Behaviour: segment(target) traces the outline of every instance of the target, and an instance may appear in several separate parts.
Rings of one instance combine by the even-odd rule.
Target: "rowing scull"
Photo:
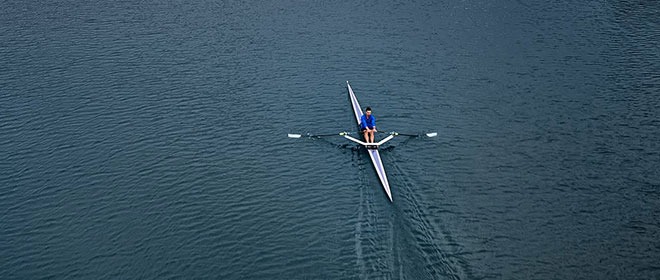
[[[381,183],[391,202],[392,201],[392,197],[388,180],[380,155],[377,147],[389,140],[394,136],[390,135],[378,143],[364,143],[364,142],[354,138],[347,135],[343,135],[348,139],[356,142],[366,147],[374,167],[377,173]],[[347,86],[353,110],[358,126],[360,125],[360,121],[363,114],[362,110],[356,97],[350,85],[347,80]]]

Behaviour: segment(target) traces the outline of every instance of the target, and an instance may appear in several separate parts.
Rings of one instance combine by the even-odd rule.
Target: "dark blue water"
[[[241,1],[2,1],[0,12],[0,278],[148,279],[191,278],[248,279],[605,279],[658,279],[660,270],[660,2],[654,1],[273,1],[249,3]],[[438,138],[396,139],[381,154],[392,186],[393,204],[388,201],[366,153],[341,138],[292,140],[285,136],[291,132],[334,133],[355,128],[345,85],[348,79],[363,106],[372,106],[380,130],[410,132],[438,131]]]

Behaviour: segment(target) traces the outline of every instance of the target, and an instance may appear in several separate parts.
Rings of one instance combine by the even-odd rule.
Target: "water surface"
[[[657,166],[660,161],[660,5],[653,1],[499,1],[332,1],[276,1],[248,3],[240,1],[4,1],[0,13],[0,263],[1,278],[155,279],[178,278],[260,279],[562,279],[585,278],[651,279],[660,277],[660,173]],[[293,140],[285,137],[290,132],[334,133],[355,128],[344,81],[349,80],[362,106],[372,106],[380,130],[410,132],[438,131],[437,139],[395,139],[381,154],[389,176],[394,202],[388,202],[367,155],[339,137],[322,140]]]

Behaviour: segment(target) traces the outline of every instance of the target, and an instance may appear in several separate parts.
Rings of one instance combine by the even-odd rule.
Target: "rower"
[[[375,119],[373,115],[371,113],[371,108],[367,107],[364,115],[362,115],[360,123],[361,129],[364,135],[365,142],[370,143],[374,143],[374,133],[376,132]]]

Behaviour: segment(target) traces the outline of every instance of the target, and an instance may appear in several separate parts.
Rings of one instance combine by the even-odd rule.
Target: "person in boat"
[[[367,143],[374,143],[374,133],[376,132],[375,119],[373,115],[370,107],[367,107],[364,115],[362,115],[360,123],[361,129],[364,135],[364,138]]]

